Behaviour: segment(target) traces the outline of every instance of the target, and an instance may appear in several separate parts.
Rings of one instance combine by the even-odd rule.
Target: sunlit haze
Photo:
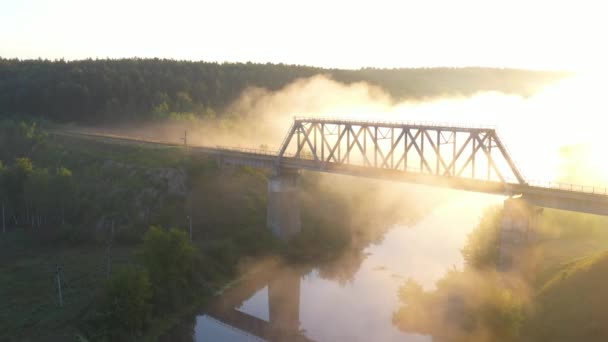
[[[580,185],[607,186],[608,165],[603,157],[605,146],[603,125],[596,123],[608,114],[608,108],[602,93],[603,74],[582,73],[551,85],[531,96],[508,95],[497,92],[480,92],[470,97],[444,97],[422,101],[408,101],[396,102],[383,90],[365,83],[358,83],[346,85],[323,76],[299,80],[275,92],[258,91],[254,90],[243,93],[230,110],[265,119],[256,124],[247,119],[238,134],[231,133],[224,137],[219,137],[216,130],[194,134],[201,137],[200,144],[211,145],[218,143],[222,145],[248,147],[264,144],[276,150],[294,116],[328,116],[352,119],[393,121],[436,122],[458,125],[480,125],[496,127],[511,151],[513,157],[529,181],[573,182]],[[564,147],[577,147],[574,152],[564,156]],[[250,131],[251,125],[260,126]],[[169,136],[178,136],[174,131]]]
[[[0,57],[67,59],[97,58],[152,57],[225,62],[271,62],[345,68],[377,67],[479,66],[580,70],[599,67],[607,56],[603,48],[604,35],[608,30],[602,1],[486,1],[478,0],[456,1],[445,0],[419,1],[309,1],[305,2],[273,1],[203,1],[179,0],[167,2],[146,1],[4,0],[0,13]]]

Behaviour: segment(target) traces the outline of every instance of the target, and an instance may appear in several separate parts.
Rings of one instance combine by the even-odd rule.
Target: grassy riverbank
[[[39,232],[21,231],[12,231],[0,237],[0,296],[3,300],[0,311],[0,341],[74,341],[79,328],[77,323],[85,312],[91,309],[92,302],[107,278],[105,248],[89,244],[67,245],[55,240],[46,240]],[[132,248],[128,246],[114,246],[112,253],[113,268],[127,263],[131,260]],[[63,307],[59,305],[58,289],[56,275],[57,265],[61,265]]]

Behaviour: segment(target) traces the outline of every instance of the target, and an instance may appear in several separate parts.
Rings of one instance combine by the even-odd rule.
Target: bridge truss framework
[[[446,125],[386,122],[378,122],[317,118],[296,118],[281,147],[278,158],[287,157],[306,160],[313,160],[321,169],[331,164],[354,165],[438,176],[464,178],[506,183],[526,184],[524,178],[494,128],[486,127],[455,127]]]

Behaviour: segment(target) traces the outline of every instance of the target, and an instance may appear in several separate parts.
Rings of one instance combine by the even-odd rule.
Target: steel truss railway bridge
[[[300,212],[298,202],[298,181],[300,170],[314,171],[407,182],[484,193],[507,196],[501,235],[501,246],[516,244],[532,239],[535,223],[542,208],[551,208],[602,215],[608,215],[608,192],[607,188],[587,187],[553,183],[538,184],[527,181],[495,128],[491,127],[409,122],[362,121],[337,118],[310,118],[296,117],[288,131],[278,151],[220,147],[188,146],[190,153],[214,156],[221,165],[231,164],[271,169],[273,175],[269,178],[267,224],[277,237],[286,239],[300,231]],[[179,145],[171,142],[120,136],[64,133],[123,143],[162,145]]]

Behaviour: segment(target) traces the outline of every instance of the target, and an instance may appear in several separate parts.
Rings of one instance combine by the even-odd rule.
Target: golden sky
[[[301,64],[340,68],[383,67],[484,66],[550,69],[587,70],[600,66],[607,57],[604,41],[608,26],[602,1],[491,0],[351,1],[241,1],[233,0],[213,1],[175,0],[171,1],[85,0],[0,0],[0,57],[68,59],[92,58],[149,57],[215,61],[244,61]]]

